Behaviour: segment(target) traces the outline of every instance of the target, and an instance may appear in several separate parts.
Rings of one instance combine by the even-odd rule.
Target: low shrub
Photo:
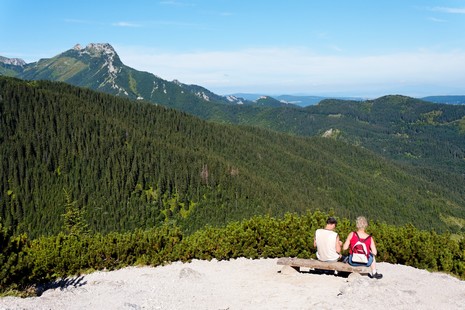
[[[287,214],[281,218],[266,216],[258,216],[239,222],[233,222],[222,228],[208,226],[190,235],[185,235],[177,225],[169,224],[147,230],[137,230],[125,233],[95,234],[85,234],[81,235],[61,233],[57,235],[30,240],[25,235],[13,236],[10,229],[0,226],[0,241],[1,245],[0,262],[2,267],[0,275],[0,291],[4,292],[14,289],[24,289],[33,284],[48,282],[89,271],[106,269],[110,270],[132,265],[150,265],[155,266],[174,261],[189,261],[193,259],[212,259],[225,260],[240,257],[257,258],[293,257],[314,258],[313,238],[316,229],[324,227],[328,214],[317,211],[306,215]],[[465,238],[451,238],[450,234],[439,234],[432,232],[418,230],[412,225],[396,227],[380,223],[373,223],[368,227],[376,242],[378,250],[378,261],[407,265],[429,270],[447,272],[465,279]],[[341,219],[338,225],[338,231],[342,240],[355,228],[349,220]]]

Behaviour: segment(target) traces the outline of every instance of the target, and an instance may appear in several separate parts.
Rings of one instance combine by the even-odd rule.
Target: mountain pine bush
[[[120,233],[75,235],[62,233],[57,235],[30,240],[24,235],[14,237],[6,227],[0,227],[0,240],[2,248],[0,259],[2,266],[0,282],[0,291],[5,292],[12,289],[23,289],[35,284],[54,281],[85,272],[96,270],[111,270],[132,265],[147,265],[156,266],[175,261],[189,261],[193,259],[212,259],[225,260],[243,257],[255,259],[285,257],[315,258],[315,250],[313,244],[315,230],[324,226],[329,215],[319,211],[302,215],[287,213],[284,217],[259,216],[238,222],[233,222],[223,227],[214,227],[208,226],[189,235],[183,232],[178,226],[169,223],[157,228]],[[379,261],[407,265],[428,270],[446,272],[465,279],[465,238],[420,230],[411,225],[395,226],[374,222],[369,227],[369,231],[375,239],[377,244]],[[340,219],[337,228],[342,240],[356,227],[346,219]]]

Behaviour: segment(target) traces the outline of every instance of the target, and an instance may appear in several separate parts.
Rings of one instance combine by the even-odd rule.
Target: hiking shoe
[[[374,274],[369,274],[369,277],[372,278],[376,279],[380,279],[384,276],[382,274],[376,273]]]

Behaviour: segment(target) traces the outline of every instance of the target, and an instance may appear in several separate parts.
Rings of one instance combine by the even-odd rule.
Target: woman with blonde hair
[[[365,217],[359,216],[356,220],[357,232],[350,232],[343,246],[343,250],[349,249],[349,264],[353,266],[362,266],[371,267],[371,272],[369,276],[376,279],[380,279],[383,277],[382,274],[378,273],[376,267],[376,262],[375,257],[377,253],[375,242],[372,236],[365,232],[366,227],[368,226],[368,222]],[[361,249],[362,251],[357,250]]]

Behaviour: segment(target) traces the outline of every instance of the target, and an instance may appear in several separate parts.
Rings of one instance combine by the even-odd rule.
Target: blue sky
[[[376,97],[388,94],[400,94],[413,96],[465,94],[465,1],[447,0],[442,1],[416,0],[367,1],[363,0],[324,1],[298,0],[293,1],[193,0],[126,1],[86,0],[74,1],[0,0],[0,56],[22,58],[27,62],[34,62],[42,58],[50,58],[71,48],[78,43],[84,46],[90,43],[111,43],[124,63],[138,70],[147,71],[167,80],[177,79],[184,83],[201,85],[219,94],[242,92],[270,94],[342,95],[349,96]]]

